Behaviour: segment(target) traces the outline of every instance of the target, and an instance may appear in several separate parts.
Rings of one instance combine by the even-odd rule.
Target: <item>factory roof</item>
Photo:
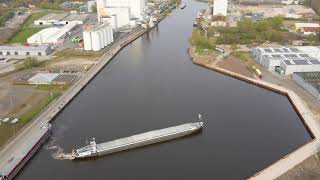
[[[301,29],[305,32],[319,32],[320,31],[320,27],[304,27]]]
[[[262,47],[253,48],[259,52],[259,53],[264,54],[297,54],[301,55],[302,54],[306,54],[301,56],[303,56],[307,55],[307,56],[311,55],[308,53],[314,53],[317,54],[318,52],[320,57],[320,47],[318,46],[295,46],[293,47],[286,47],[276,48],[268,47],[269,48]]]
[[[55,14],[57,13],[53,13],[49,14],[43,17],[38,19],[38,20],[47,21],[53,20],[57,20],[59,21],[68,16],[68,15],[67,13]]]
[[[42,45],[43,46],[0,46],[0,52],[2,49],[2,51],[6,50],[11,51],[44,51],[48,49],[49,47],[50,46],[46,46]]]
[[[295,26],[298,27],[320,27],[320,24],[316,23],[295,23]]]
[[[38,73],[28,80],[31,83],[35,83],[39,84],[44,83],[51,83],[54,79],[58,77],[60,75],[57,73]]]
[[[88,17],[88,15],[86,14],[71,14],[67,16],[60,21],[83,21],[87,19]]]

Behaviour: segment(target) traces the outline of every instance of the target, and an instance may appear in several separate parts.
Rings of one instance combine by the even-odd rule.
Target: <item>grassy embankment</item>
[[[205,37],[204,31],[197,29],[196,29],[192,32],[192,36],[189,41],[190,41],[191,45],[195,47],[195,52],[199,54],[206,54],[210,53],[215,52],[214,46],[215,47],[214,43],[214,39],[211,37]]]
[[[10,138],[14,137],[16,133],[41,112],[55,99],[58,98],[61,94],[61,92],[55,91],[41,99],[37,104],[35,104],[28,110],[20,116],[19,117],[20,121],[18,123],[14,124],[6,123],[2,123],[0,126],[0,147],[6,143]],[[37,96],[33,94],[12,110],[11,113],[16,113],[20,111],[32,102],[36,97]]]
[[[84,51],[71,49],[67,49],[65,50],[59,51],[55,53],[54,52],[54,56],[61,57],[67,57],[65,58],[70,57],[99,57],[103,55],[103,52]]]
[[[33,27],[32,25],[34,20],[38,19],[48,14],[48,11],[42,11],[34,13],[33,14],[29,16],[23,24],[20,30],[16,33],[9,39],[8,43],[23,43],[27,42],[27,38],[45,28],[46,27]]]

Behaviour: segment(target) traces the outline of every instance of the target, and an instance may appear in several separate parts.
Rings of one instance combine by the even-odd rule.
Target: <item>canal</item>
[[[176,10],[173,15],[161,22],[159,26],[140,38],[120,52],[73,101],[58,115],[53,124],[53,136],[50,140],[34,157],[25,167],[16,179],[21,180],[66,180],[73,179],[80,180],[97,179],[130,180],[134,179],[147,180],[181,179],[185,180],[200,179],[245,179],[311,140],[308,133],[286,97],[275,93],[192,64],[187,54],[188,38],[191,34],[193,21],[199,9],[205,7],[205,3],[189,0],[184,10]],[[199,112],[204,116],[205,127],[202,132],[185,138],[89,160],[79,161],[57,160],[52,157],[59,147],[68,152],[77,147],[84,145],[87,139],[95,137],[98,143],[152,130],[159,129],[195,121]]]

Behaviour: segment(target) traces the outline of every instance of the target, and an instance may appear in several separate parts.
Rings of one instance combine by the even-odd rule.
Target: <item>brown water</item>
[[[56,160],[51,156],[55,151],[43,147],[27,165],[16,179],[21,180],[81,180],[96,179],[129,180],[136,179],[140,180],[195,179],[243,179],[250,176],[311,140],[309,135],[286,97],[255,86],[200,67],[192,64],[187,54],[188,40],[192,30],[192,24],[197,12],[207,4],[190,0],[184,10],[178,10],[170,17],[161,22],[158,28],[145,35],[121,51],[78,96],[56,119],[53,124],[53,130],[54,134],[48,147],[58,146],[69,152],[74,148],[85,144],[85,140],[95,136],[98,143],[149,131],[195,121],[198,113],[202,113],[204,118],[205,126],[202,132],[181,139],[93,159],[82,161]]]

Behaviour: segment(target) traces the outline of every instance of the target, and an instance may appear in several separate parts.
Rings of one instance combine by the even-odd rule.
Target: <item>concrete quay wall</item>
[[[258,86],[275,92],[286,96],[292,105],[312,138],[312,140],[308,143],[299,148],[283,157],[269,166],[258,172],[252,176],[247,179],[252,180],[267,180],[274,179],[278,177],[303,161],[309,157],[315,154],[320,147],[320,140],[319,142],[320,134],[320,124],[316,121],[312,112],[304,105],[302,100],[297,94],[290,90],[277,85],[265,82],[264,81],[251,78],[217,67],[213,65],[208,65],[201,62],[193,61],[193,63],[201,66],[215,71],[229,76]]]

